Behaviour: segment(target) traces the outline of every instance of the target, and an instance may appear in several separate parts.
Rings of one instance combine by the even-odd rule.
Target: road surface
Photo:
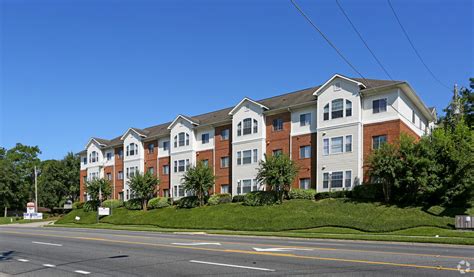
[[[439,245],[326,240],[317,240],[232,236],[180,233],[163,233],[65,228],[47,228],[14,226],[16,227],[0,227],[0,276],[81,276],[85,275],[102,276],[238,276],[258,275],[279,276],[297,275],[302,276],[474,276],[474,270],[462,275],[458,268],[467,272],[466,261],[474,266],[474,247]]]

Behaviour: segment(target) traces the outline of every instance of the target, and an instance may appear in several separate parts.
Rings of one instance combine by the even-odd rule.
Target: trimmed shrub
[[[87,212],[96,211],[97,211],[98,208],[100,203],[98,200],[89,200],[91,201],[86,201],[83,205],[83,210]]]
[[[216,205],[220,204],[229,203],[233,200],[231,195],[227,193],[222,193],[224,194],[215,194],[211,195],[208,201],[208,204],[211,205]]]
[[[274,191],[256,191],[245,194],[245,198],[244,205],[251,206],[257,206],[272,205],[276,203],[278,199],[278,194]]]
[[[382,186],[379,184],[366,183],[361,185],[356,186],[353,188],[351,197],[355,199],[364,200],[384,200],[383,195]]]
[[[199,206],[199,200],[197,196],[186,196],[188,197],[183,197],[175,202],[178,208],[193,208]]]
[[[328,198],[347,198],[351,197],[352,194],[351,191],[342,190],[340,191],[326,192],[316,193],[315,196],[315,200],[320,200]]]
[[[123,206],[123,202],[119,200],[109,199],[102,202],[102,206],[114,209],[117,208],[121,207]]]
[[[236,203],[240,202],[244,202],[245,200],[245,195],[235,195],[234,197],[233,195],[232,202]]]
[[[155,209],[162,208],[170,206],[169,201],[167,197],[157,197],[150,200],[149,200],[148,204],[148,208],[151,209]]]
[[[142,205],[142,203],[141,199],[134,198],[136,199],[131,199],[125,202],[124,203],[124,207],[129,210],[141,210],[142,208],[141,203]]]
[[[84,202],[74,202],[72,205],[72,209],[74,210],[78,209],[82,209],[84,205]]]
[[[316,191],[317,190],[311,189],[291,189],[289,192],[289,199],[304,199],[311,200],[315,199]]]

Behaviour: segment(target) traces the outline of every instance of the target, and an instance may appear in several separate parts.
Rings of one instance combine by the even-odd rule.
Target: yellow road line
[[[191,246],[173,245],[142,242],[134,242],[128,241],[107,239],[103,238],[83,237],[73,237],[57,235],[26,233],[12,231],[4,232],[0,233],[6,233],[23,235],[27,235],[48,237],[52,237],[83,240],[100,241],[114,243],[128,244],[143,245],[161,247],[187,249],[217,252],[233,253],[255,255],[259,255],[281,257],[287,257],[301,259],[306,259],[326,261],[330,261],[345,262],[378,265],[386,265],[390,266],[414,268],[453,271],[458,271],[458,269],[439,266],[432,266],[386,262],[363,260],[335,258],[312,256],[306,256],[291,254],[279,253],[261,252],[241,250],[225,249],[217,249]]]
[[[265,247],[286,248],[292,248],[305,249],[309,248],[322,251],[333,251],[354,252],[358,252],[380,254],[400,255],[405,256],[433,257],[436,258],[462,259],[467,260],[474,260],[474,257],[453,256],[447,255],[432,254],[412,253],[401,252],[385,251],[364,250],[360,250],[340,248],[313,247],[309,246],[310,247],[294,246],[282,245],[242,242],[244,243],[232,242],[223,242],[224,244],[239,245],[261,246]],[[156,239],[156,237],[143,236],[139,235],[110,234],[105,234],[120,237],[140,238],[151,239]],[[197,242],[207,242],[210,240],[194,239],[171,238],[169,239],[184,241],[189,241],[189,240]],[[50,230],[44,232],[55,232]]]

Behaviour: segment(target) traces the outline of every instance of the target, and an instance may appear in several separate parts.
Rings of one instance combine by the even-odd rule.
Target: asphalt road
[[[80,276],[84,275],[105,276],[188,276],[192,275],[219,276],[267,275],[272,276],[305,275],[340,276],[474,276],[474,247],[397,243],[383,243],[352,241],[290,239],[258,237],[226,236],[199,234],[162,233],[64,228],[27,228],[20,226],[13,227],[0,227],[0,276]],[[457,268],[460,261],[466,261],[473,265],[473,271],[463,274]],[[466,269],[465,263],[460,269]]]

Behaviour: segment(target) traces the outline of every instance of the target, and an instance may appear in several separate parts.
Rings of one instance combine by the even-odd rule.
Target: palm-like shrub
[[[140,200],[142,209],[145,211],[147,210],[147,204],[148,200],[152,198],[155,191],[156,187],[159,183],[159,179],[149,172],[144,174],[140,173],[136,173],[128,182],[130,188],[133,193],[134,198]]]
[[[208,192],[214,185],[215,177],[211,168],[203,163],[199,161],[196,166],[192,167],[185,173],[183,178],[184,186],[185,190],[193,192],[197,197],[199,201],[200,206],[204,205],[204,199]]]
[[[293,160],[291,160],[285,153],[280,155],[272,156],[266,156],[264,160],[260,161],[257,176],[257,180],[261,183],[270,186],[272,190],[276,191],[276,192],[281,203],[283,200],[283,194],[288,192],[298,172],[298,168]]]
[[[107,199],[111,196],[112,192],[112,188],[110,183],[111,182],[105,179],[96,179],[89,181],[86,183],[85,190],[89,196],[91,200],[100,201],[100,202]]]

